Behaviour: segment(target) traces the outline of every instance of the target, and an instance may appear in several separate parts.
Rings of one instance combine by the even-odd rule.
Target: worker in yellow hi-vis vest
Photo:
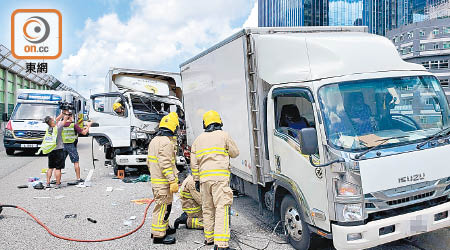
[[[80,128],[78,124],[74,122],[73,114],[71,110],[66,110],[62,112],[64,112],[67,117],[68,115],[68,121],[64,125],[62,133],[62,137],[64,145],[64,149],[65,159],[69,156],[70,160],[74,164],[74,168],[76,175],[76,181],[68,183],[70,185],[76,185],[85,181],[81,178],[79,162],[79,155],[77,150],[77,146],[78,134],[86,135],[88,133],[91,126],[91,122],[88,122],[84,128]]]
[[[176,242],[175,238],[170,234],[174,234],[176,230],[168,226],[168,219],[171,211],[173,198],[173,193],[178,192],[178,171],[175,165],[175,148],[173,143],[170,138],[174,136],[177,126],[176,122],[168,116],[164,116],[161,120],[158,133],[151,141],[148,148],[148,159],[147,163],[150,171],[152,188],[155,204],[152,215],[152,235],[154,244],[173,244]]]
[[[219,114],[216,111],[210,110],[203,115],[203,125],[205,132],[198,136],[192,145],[191,168],[197,191],[201,191],[202,199],[203,221],[204,226],[205,244],[210,245],[215,244],[214,249],[229,249],[230,230],[229,225],[229,212],[233,199],[233,193],[229,186],[230,176],[230,157],[234,158],[239,155],[239,151],[235,143],[228,133],[222,131],[223,124]]]

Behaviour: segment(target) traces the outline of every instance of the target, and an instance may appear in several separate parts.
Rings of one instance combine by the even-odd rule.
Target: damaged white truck
[[[303,27],[299,28],[265,28],[245,29],[184,63],[180,67],[183,82],[184,106],[186,110],[187,133],[189,145],[202,131],[202,114],[211,109],[220,112],[224,124],[223,129],[231,134],[240,149],[239,157],[231,160],[232,184],[235,189],[254,197],[284,223],[291,243],[296,249],[308,249],[312,232],[332,240],[336,249],[364,249],[410,236],[450,226],[450,169],[447,157],[450,153],[450,135],[449,106],[438,80],[422,66],[404,62],[399,56],[393,44],[384,37],[368,34],[366,27]]]
[[[137,168],[143,170],[147,169],[147,151],[150,141],[156,134],[161,118],[171,112],[176,112],[180,119],[180,128],[178,132],[177,168],[183,169],[187,161],[184,155],[185,149],[184,109],[180,100],[182,96],[180,75],[175,73],[115,68],[111,68],[108,74],[105,88],[106,93],[91,95],[90,118],[94,123],[89,134],[94,137],[99,144],[104,147],[105,159],[111,162],[116,176],[118,171],[129,167]],[[124,110],[122,114],[116,113],[113,109],[113,103],[120,103]]]

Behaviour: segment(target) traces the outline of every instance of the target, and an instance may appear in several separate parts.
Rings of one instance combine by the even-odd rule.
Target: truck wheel
[[[6,149],[6,154],[9,155],[14,155],[15,150],[13,149]]]
[[[311,234],[307,224],[303,220],[300,214],[301,212],[297,203],[294,198],[290,195],[286,195],[283,199],[281,205],[281,221],[284,222],[286,232],[288,233],[289,242],[295,249],[304,250],[309,249],[310,244],[310,240]]]

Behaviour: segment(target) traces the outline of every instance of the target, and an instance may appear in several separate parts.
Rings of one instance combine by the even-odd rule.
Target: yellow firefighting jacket
[[[228,181],[230,177],[230,162],[229,157],[234,158],[239,155],[239,151],[235,143],[228,133],[221,130],[217,130],[212,132],[203,132],[194,142],[192,146],[191,163],[191,168],[194,180],[196,181],[200,180],[202,183],[210,180],[217,181]]]
[[[198,213],[202,211],[201,205],[202,203],[201,198],[201,194],[195,188],[195,182],[192,175],[190,175],[183,181],[180,191],[181,189],[180,194],[182,206],[182,210],[188,214],[188,215]]]
[[[168,188],[170,183],[174,182],[178,182],[178,171],[175,165],[175,157],[174,146],[171,140],[166,136],[155,136],[151,141],[148,148],[148,157],[147,164],[150,172],[151,178],[152,187],[164,187]]]

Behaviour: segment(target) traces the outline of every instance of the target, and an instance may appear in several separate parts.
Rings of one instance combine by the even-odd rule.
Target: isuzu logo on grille
[[[398,182],[400,183],[411,182],[416,182],[422,180],[426,179],[425,178],[425,173],[420,173],[422,174],[415,174],[410,176],[406,176],[404,177],[398,178]]]

